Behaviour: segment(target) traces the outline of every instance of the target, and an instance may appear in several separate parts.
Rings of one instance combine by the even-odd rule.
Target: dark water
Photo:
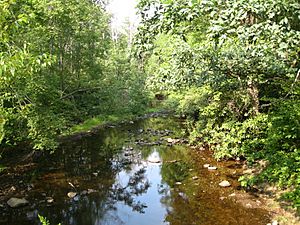
[[[233,188],[225,189],[218,187],[218,182],[223,178],[204,171],[200,161],[205,159],[188,149],[185,144],[169,145],[166,138],[178,138],[184,136],[184,130],[180,122],[173,118],[167,118],[150,118],[145,120],[137,121],[133,124],[125,124],[112,128],[107,128],[87,137],[66,141],[61,148],[42,162],[38,168],[27,175],[30,179],[26,181],[30,186],[26,195],[31,204],[25,208],[10,210],[0,221],[0,225],[20,225],[39,224],[37,217],[38,214],[45,216],[52,224],[73,225],[191,225],[218,225],[265,224],[269,221],[267,212],[261,209],[243,207],[228,198],[220,200],[221,196],[226,196],[233,192]],[[78,194],[73,199],[66,196],[70,191]]]

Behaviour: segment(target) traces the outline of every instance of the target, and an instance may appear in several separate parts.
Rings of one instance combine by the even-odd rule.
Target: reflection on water
[[[38,170],[33,173],[31,182],[33,187],[29,192],[28,200],[32,203],[29,207],[13,211],[6,219],[5,223],[0,224],[15,225],[39,224],[37,218],[38,214],[45,216],[54,224],[62,223],[64,225],[160,225],[169,224],[173,225],[210,224],[249,224],[249,219],[255,215],[254,224],[265,224],[266,219],[263,212],[246,211],[237,206],[230,206],[228,202],[219,202],[219,194],[214,190],[210,190],[209,181],[200,178],[196,181],[191,179],[194,168],[191,156],[183,145],[172,145],[165,140],[169,137],[177,138],[182,136],[182,130],[179,122],[172,118],[153,118],[131,124],[99,131],[97,134],[74,141],[66,141],[61,148],[43,162]],[[76,196],[71,199],[67,196],[67,192],[76,192]],[[54,198],[53,204],[46,201],[50,198]],[[238,216],[232,216],[233,211]]]

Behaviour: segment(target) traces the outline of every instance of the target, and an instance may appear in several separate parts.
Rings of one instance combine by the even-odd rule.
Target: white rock
[[[206,168],[210,167],[210,164],[204,164],[203,167]]]
[[[174,140],[171,138],[167,138],[167,142],[169,143],[173,143]]]
[[[209,165],[208,170],[217,170],[217,167],[211,166],[210,167]]]
[[[224,187],[228,187],[232,185],[227,181],[225,180],[221,182],[220,181],[219,186]]]
[[[54,201],[55,200],[51,197],[47,197],[46,200],[47,198],[47,203],[53,203]]]
[[[13,198],[15,197],[11,198],[7,201],[7,203],[11,208],[15,208],[27,205],[29,203],[26,199],[22,198],[23,199],[17,198]]]
[[[70,192],[66,195],[70,198],[74,198],[77,194],[76,192]]]

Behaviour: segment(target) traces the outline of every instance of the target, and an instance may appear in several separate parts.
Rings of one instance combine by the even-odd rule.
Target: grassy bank
[[[93,129],[94,128],[108,124],[116,124],[122,121],[129,121],[135,119],[136,117],[151,113],[159,112],[165,109],[161,104],[157,103],[151,105],[155,105],[147,108],[141,112],[137,114],[128,113],[120,114],[100,115],[96,117],[90,118],[84,121],[83,123],[75,125],[63,134],[63,136],[73,135],[77,133],[87,132]]]

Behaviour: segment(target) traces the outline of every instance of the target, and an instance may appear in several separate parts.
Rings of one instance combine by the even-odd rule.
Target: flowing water
[[[255,207],[245,207],[227,196],[237,191],[234,179],[230,180],[234,185],[229,188],[222,188],[217,185],[224,178],[231,179],[229,175],[220,168],[218,171],[210,172],[203,168],[203,163],[212,162],[219,166],[230,167],[226,164],[219,164],[212,159],[210,155],[193,151],[185,144],[183,139],[185,131],[179,119],[168,117],[143,119],[130,123],[122,124],[115,127],[106,127],[93,134],[80,138],[71,138],[63,143],[60,149],[46,159],[38,163],[37,167],[23,176],[24,181],[20,181],[27,185],[26,198],[31,203],[27,206],[19,209],[7,209],[1,214],[0,225],[24,225],[38,224],[38,214],[43,216],[50,220],[51,224],[74,225],[201,225],[249,225],[266,225],[269,221],[268,211]]]

